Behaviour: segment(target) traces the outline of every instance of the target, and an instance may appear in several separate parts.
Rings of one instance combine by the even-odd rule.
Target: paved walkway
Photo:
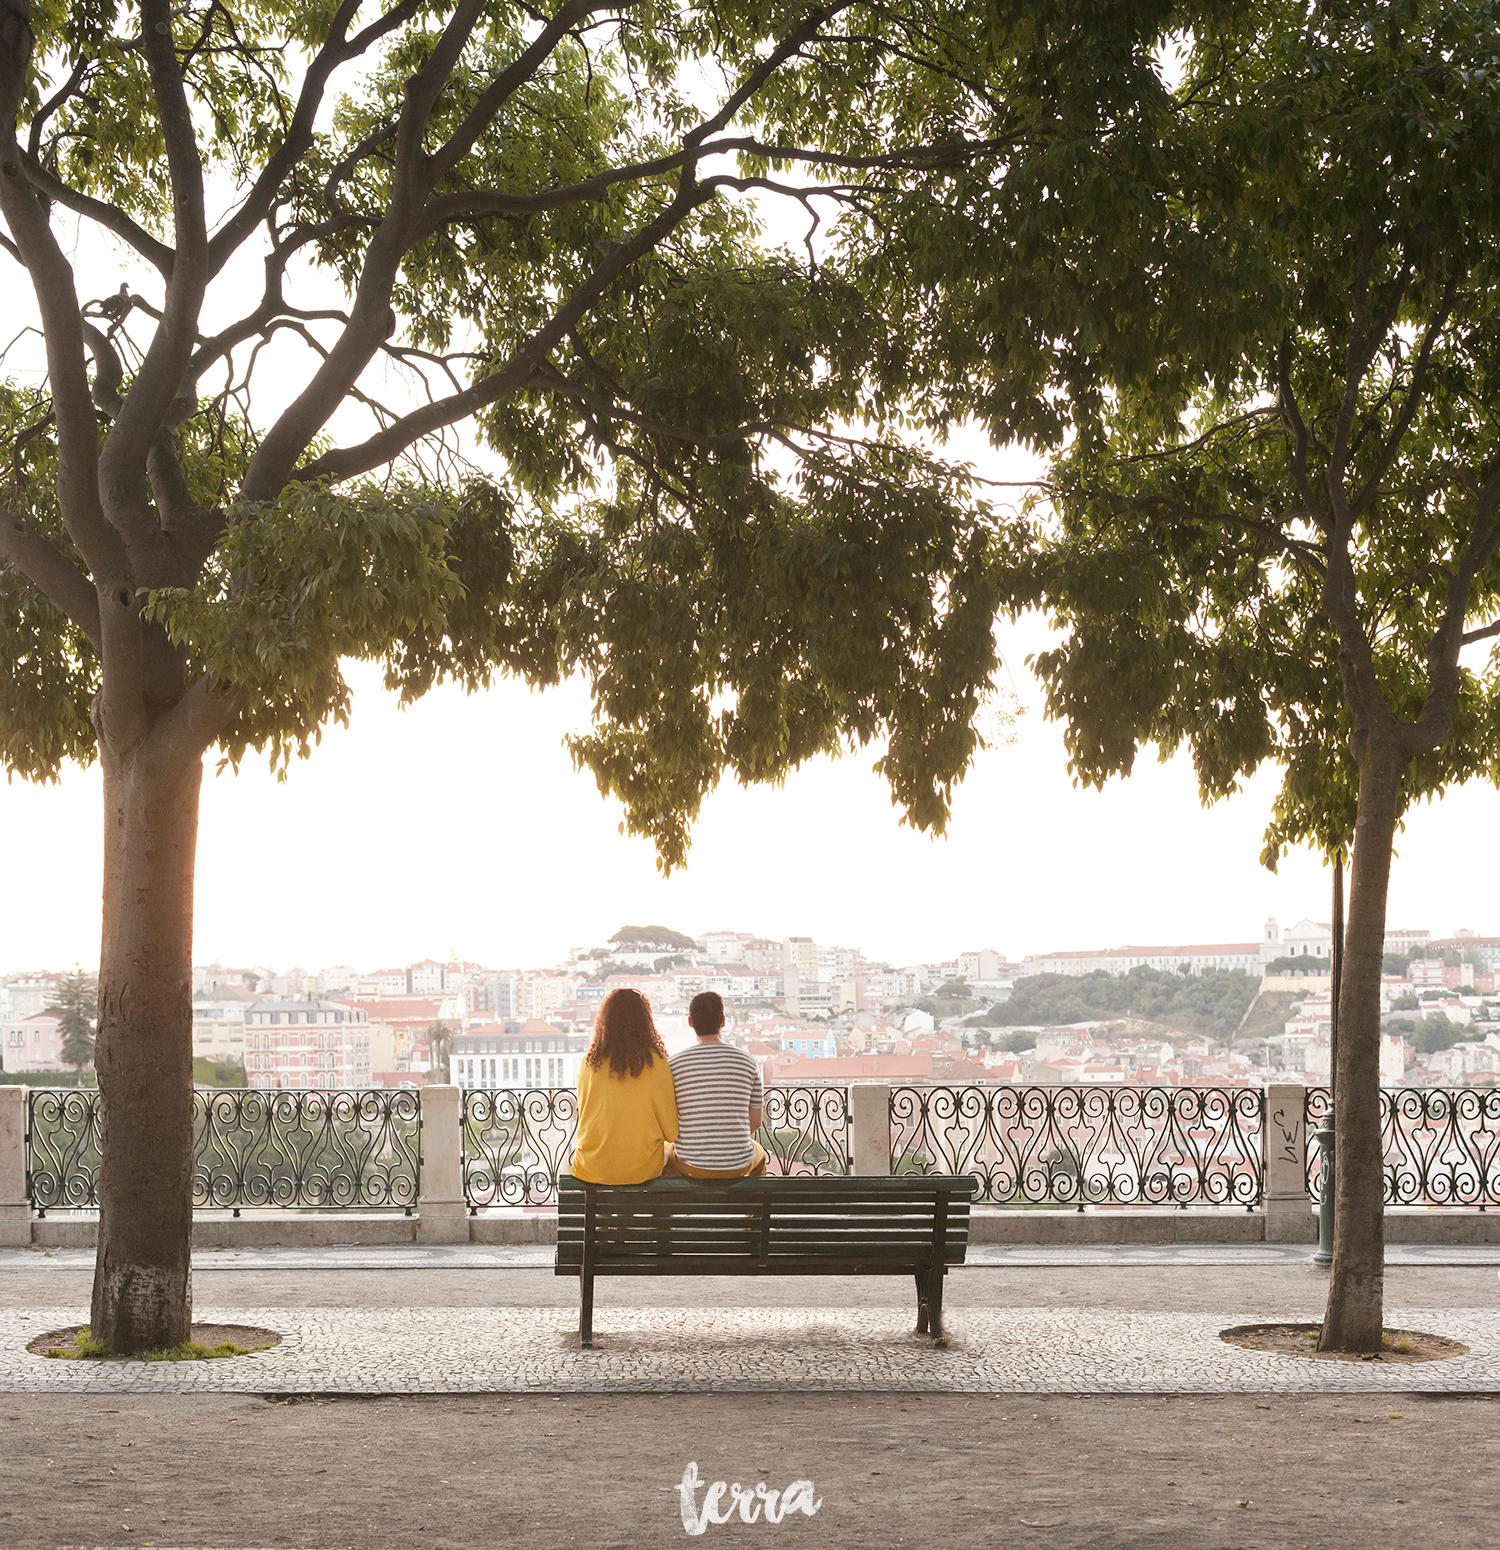
[[[34,1335],[86,1323],[91,1251],[0,1251],[0,1393],[260,1394],[899,1393],[1251,1394],[1500,1393],[1500,1250],[1482,1247],[1393,1246],[1388,1252],[1387,1324],[1450,1336],[1471,1348],[1462,1358],[1406,1366],[1314,1362],[1247,1351],[1221,1341],[1220,1330],[1245,1323],[1317,1319],[1327,1281],[1302,1246],[978,1247],[949,1278],[946,1349],[914,1334],[911,1290],[903,1278],[602,1280],[596,1309],[597,1350],[581,1352],[576,1337],[576,1281],[551,1275],[552,1249],[538,1246],[349,1246],[319,1250],[217,1250],[194,1254],[197,1320],[265,1325],[284,1335],[279,1347],[244,1358],[190,1364],[78,1363],[30,1355],[23,1347]]]
[[[1269,1322],[1287,1315],[1274,1307],[1251,1319],[1103,1309],[954,1309],[948,1316],[949,1345],[941,1349],[913,1332],[911,1312],[893,1308],[614,1308],[599,1311],[596,1350],[579,1350],[573,1311],[529,1306],[436,1309],[201,1306],[195,1313],[202,1321],[259,1325],[283,1332],[281,1345],[244,1358],[181,1364],[59,1361],[29,1354],[23,1346],[34,1335],[87,1322],[87,1308],[42,1305],[0,1311],[0,1392],[109,1393],[530,1394],[549,1393],[1026,1393],[1131,1394],[1500,1393],[1500,1314],[1493,1309],[1390,1308],[1387,1324],[1445,1335],[1470,1347],[1466,1356],[1410,1365],[1317,1362],[1244,1350],[1218,1338],[1226,1323]]]

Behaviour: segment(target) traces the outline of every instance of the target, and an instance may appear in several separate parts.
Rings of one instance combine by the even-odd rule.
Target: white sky
[[[1293,855],[1273,877],[1255,861],[1276,782],[1269,771],[1241,796],[1203,812],[1187,761],[1142,761],[1133,777],[1096,794],[1069,786],[1059,730],[1032,708],[1017,726],[1015,745],[985,752],[959,791],[949,837],[935,841],[900,826],[869,753],[808,765],[780,790],[722,787],[706,804],[686,871],[660,880],[649,844],[617,834],[618,810],[572,769],[560,738],[587,721],[588,696],[579,684],[538,695],[511,683],[472,700],[448,689],[401,713],[370,671],[355,670],[355,715],[279,786],[261,764],[205,781],[200,843],[196,958],[288,966],[351,962],[363,969],[451,951],[504,967],[552,961],[572,945],[599,942],[625,922],[659,922],[690,932],[722,927],[848,943],[903,963],[988,945],[1008,953],[1141,942],[1254,940],[1268,911],[1288,924],[1306,912],[1325,917],[1330,876],[1310,855]],[[7,884],[0,892],[0,965],[13,969],[97,961],[100,879],[100,785],[97,771],[71,771],[57,787],[0,786]],[[1500,793],[1475,785],[1412,814],[1393,873],[1392,924],[1495,930],[1485,837],[1500,833]],[[1031,650],[1023,632],[1009,632],[1008,649]],[[1034,705],[1035,691],[1017,661],[1017,682]]]
[[[353,668],[353,726],[329,729],[316,753],[279,785],[259,762],[205,781],[200,837],[195,958],[243,963],[376,966],[452,952],[503,967],[552,962],[573,945],[599,943],[623,923],[660,922],[691,933],[722,927],[857,945],[871,955],[908,963],[990,945],[1008,954],[1122,944],[1257,940],[1265,915],[1326,917],[1330,875],[1312,855],[1294,854],[1274,877],[1256,862],[1278,778],[1269,768],[1241,795],[1204,812],[1186,757],[1164,766],[1144,755],[1134,776],[1099,793],[1071,787],[1059,728],[1046,722],[1023,658],[1046,642],[1039,620],[1000,632],[1009,678],[1025,707],[1012,744],[983,753],[959,791],[948,836],[938,841],[903,828],[872,765],[879,750],[809,764],[778,790],[724,786],[706,802],[686,871],[661,880],[649,844],[618,834],[619,813],[571,763],[560,740],[588,723],[588,693],[580,683],[539,695],[511,682],[470,700],[450,688],[401,713],[372,670]],[[97,962],[101,873],[99,773],[71,769],[56,787],[0,786],[5,886],[0,891],[0,970]],[[1500,832],[1500,792],[1478,784],[1414,812],[1399,843],[1388,916],[1393,925],[1497,930],[1485,841]],[[64,234],[86,296],[112,293],[123,271],[84,230]],[[252,253],[223,276],[208,315],[259,285]],[[1023,477],[1025,461],[970,443],[961,449],[991,479]],[[801,217],[773,233],[800,243]],[[131,279],[150,296],[160,287],[135,269]],[[12,290],[17,319],[31,298]]]

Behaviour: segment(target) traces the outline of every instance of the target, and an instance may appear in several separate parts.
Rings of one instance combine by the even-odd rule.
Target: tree
[[[94,977],[79,972],[62,978],[55,993],[48,1002],[48,1009],[59,1013],[59,1029],[62,1036],[61,1059],[77,1071],[94,1061],[95,1025],[98,1016],[97,997],[97,982]]]
[[[1298,841],[1353,860],[1336,1072],[1336,1239],[1321,1349],[1378,1351],[1383,1303],[1383,1179],[1379,1101],[1379,985],[1393,836],[1407,806],[1458,781],[1500,775],[1500,665],[1482,644],[1500,635],[1500,288],[1496,274],[1500,80],[1493,58],[1500,12],[1489,0],[1417,0],[1310,7],[1266,2],[1203,9],[1195,19],[1171,113],[1103,152],[1093,180],[1114,186],[1131,170],[1147,190],[1107,253],[1074,230],[1076,260],[1113,307],[1094,339],[1095,389],[1075,398],[1075,437],[1050,470],[1053,524],[1038,562],[1035,594],[1050,603],[1062,639],[1037,659],[1050,713],[1066,720],[1071,769],[1090,784],[1129,771],[1142,744],[1191,749],[1205,802],[1221,798],[1268,758],[1285,771],[1263,852],[1268,866]]]
[[[880,743],[879,767],[909,822],[940,831],[990,684],[1006,535],[969,476],[926,450],[955,417],[928,397],[922,320],[895,307],[853,240],[903,182],[960,187],[1037,146],[1096,138],[1110,99],[1150,78],[1147,54],[1116,60],[1130,4],[1053,33],[1054,4],[919,0],[626,5],[566,0],[543,12],[511,0],[331,0],[327,6],[0,0],[0,216],[36,297],[46,358],[46,386],[1,383],[0,626],[12,671],[0,695],[0,750],[13,773],[45,781],[67,760],[101,760],[106,824],[98,1063],[104,1133],[93,1333],[116,1351],[177,1344],[188,1335],[192,1149],[189,993],[196,828],[203,756],[265,752],[281,771],[349,710],[342,658],[376,660],[406,700],[449,678],[475,689],[506,671],[543,685],[579,672],[593,683],[595,722],[570,748],[669,869],[683,861],[689,824],[721,774],[772,783],[813,754]],[[807,241],[781,248],[762,233],[764,210],[790,210]]]
[[[661,925],[638,926],[628,925],[623,927],[607,940],[616,951],[635,952],[664,952],[671,953],[695,951],[697,945],[693,938]]]
[[[972,999],[972,991],[966,982],[959,977],[945,982],[933,992],[933,996],[938,999]]]
[[[450,1076],[450,1060],[453,1047],[454,1031],[440,1019],[430,1024],[425,1037],[431,1052],[431,1070],[440,1073],[445,1082]]]

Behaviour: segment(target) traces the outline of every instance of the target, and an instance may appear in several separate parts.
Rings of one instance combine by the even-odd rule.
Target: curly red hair
[[[656,1055],[667,1058],[667,1052],[655,1025],[650,1003],[638,990],[621,988],[608,993],[595,1016],[592,1041],[585,1058],[592,1069],[599,1070],[607,1060],[610,1072],[622,1077],[637,1077],[652,1064]]]

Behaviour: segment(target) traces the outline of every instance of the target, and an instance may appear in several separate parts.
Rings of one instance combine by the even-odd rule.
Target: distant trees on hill
[[[626,925],[609,938],[609,943],[619,952],[691,952],[697,947],[693,938],[660,925],[648,925],[644,926]]]
[[[1258,991],[1260,983],[1241,970],[1210,969],[1197,976],[1169,973],[1141,966],[1120,977],[1099,970],[1083,976],[1038,975],[1016,980],[1010,999],[969,1020],[970,1026],[1063,1025],[1130,1015],[1194,1034],[1228,1037],[1238,1027]]]

